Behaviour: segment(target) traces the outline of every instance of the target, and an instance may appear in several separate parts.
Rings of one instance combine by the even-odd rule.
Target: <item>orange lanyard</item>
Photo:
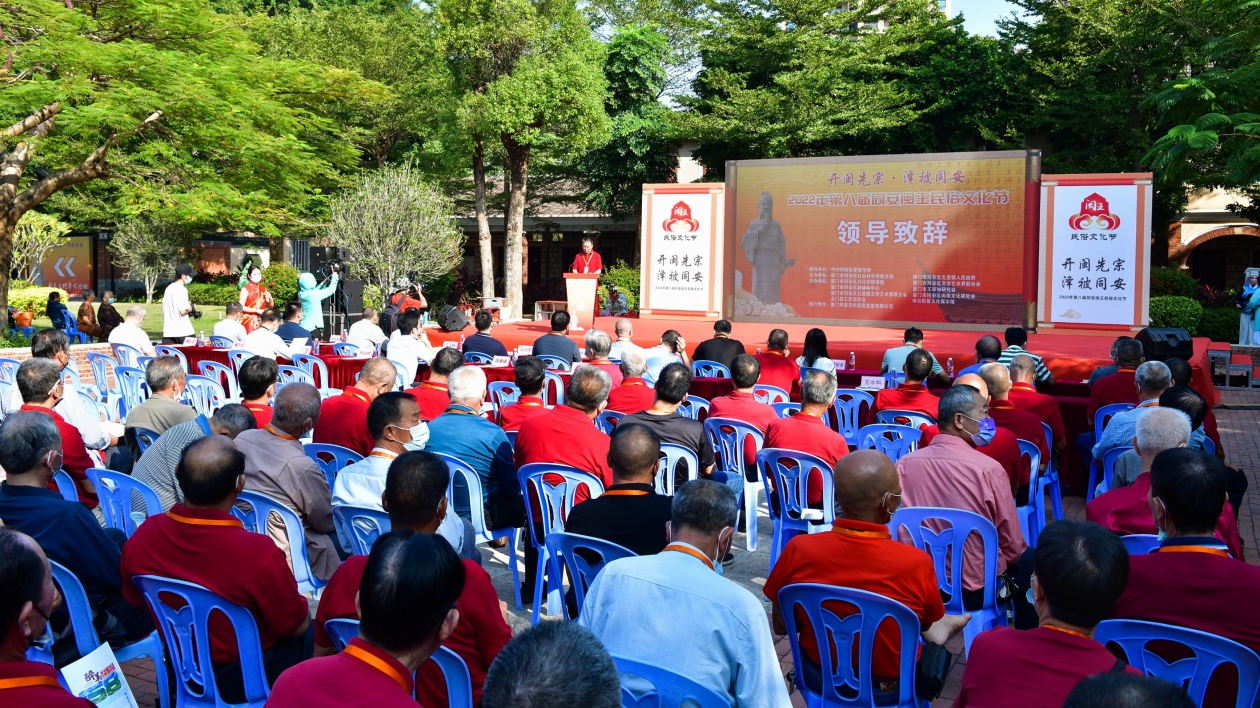
[[[628,386],[646,386],[645,382],[641,381],[634,381],[632,382],[623,382],[623,385]]]
[[[229,527],[233,526],[243,528],[242,522],[237,519],[204,519],[188,517],[176,514],[172,512],[167,512],[167,517],[181,523],[192,525],[207,526],[218,526]]]
[[[377,457],[392,460],[397,458],[399,454],[383,450],[374,450],[369,453],[369,457]]]
[[[703,554],[695,549],[685,545],[677,543],[671,543],[664,548],[663,551],[674,551],[687,554],[699,559],[707,565],[710,570],[714,570],[715,567],[713,561]]]
[[[421,387],[439,391],[448,392],[448,387],[444,385],[431,383],[426,381],[421,384]]]
[[[402,675],[392,666],[382,659],[355,645],[351,644],[345,647],[344,653],[348,654],[376,669],[395,681],[405,692],[410,692],[409,683],[406,678]]]
[[[1160,404],[1158,399],[1154,399],[1139,404],[1134,407],[1139,409],[1147,407],[1158,407]]]
[[[298,438],[278,430],[270,423],[266,425],[266,430],[277,437],[285,440],[294,441],[298,440]]]
[[[1041,628],[1052,630],[1080,637],[1089,640],[1093,639],[1091,636],[1083,632],[1052,625],[1043,625]]]
[[[579,253],[579,256],[582,256],[584,259],[583,271],[584,273],[589,271],[589,266],[595,254],[587,255]]]
[[[833,526],[832,531],[839,534],[865,538],[887,539],[891,539],[891,533],[878,531],[864,531]]]
[[[23,688],[39,686],[47,686],[61,689],[61,685],[55,677],[45,676],[27,676],[0,680],[0,690],[5,689]]]
[[[1192,545],[1186,545],[1184,546],[1166,546],[1158,549],[1158,553],[1204,553],[1229,558],[1233,557],[1224,549]]]
[[[649,494],[649,492],[644,490],[610,490],[604,492],[603,496],[643,496]]]
[[[517,405],[520,405],[524,407],[540,407],[544,405],[544,404],[540,402],[530,401],[519,401]]]

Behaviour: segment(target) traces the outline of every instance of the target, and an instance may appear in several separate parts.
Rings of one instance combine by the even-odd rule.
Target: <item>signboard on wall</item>
[[[86,236],[63,237],[60,244],[51,249],[40,263],[45,286],[60,288],[72,296],[78,296],[84,289],[93,287],[94,278],[92,260],[93,238]]]
[[[786,159],[730,162],[727,167],[728,206],[727,253],[731,261],[727,284],[731,298],[729,314],[741,321],[791,322],[833,324],[939,325],[944,328],[982,328],[1023,323],[1026,285],[1034,276],[1035,232],[1025,210],[1030,206],[1028,185],[1036,181],[1034,154],[1023,151]]]
[[[1119,174],[1043,175],[1042,189],[1039,279],[1041,294],[1038,317],[1042,327],[1128,330],[1144,327],[1148,322],[1152,186],[1150,173]]]
[[[644,184],[642,215],[640,230],[642,260],[640,298],[640,316],[689,316],[716,318],[721,317],[725,202],[725,186],[713,183]]]

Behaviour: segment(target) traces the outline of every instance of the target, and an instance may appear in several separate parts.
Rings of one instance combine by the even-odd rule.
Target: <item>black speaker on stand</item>
[[[1165,361],[1170,358],[1179,358],[1189,361],[1193,354],[1193,345],[1191,336],[1185,328],[1162,328],[1146,327],[1133,338],[1142,344],[1146,361]]]
[[[441,309],[438,315],[438,323],[443,330],[447,332],[452,332],[461,330],[468,327],[469,323],[467,318],[462,311],[452,305],[447,305]]]

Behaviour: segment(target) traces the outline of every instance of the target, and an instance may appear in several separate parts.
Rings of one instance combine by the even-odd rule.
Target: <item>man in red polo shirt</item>
[[[931,373],[932,367],[932,357],[924,350],[916,348],[907,354],[903,368],[906,380],[893,389],[885,389],[877,393],[874,404],[869,410],[867,424],[876,423],[876,413],[880,410],[902,410],[919,412],[936,419],[939,397],[929,392],[924,382]]]
[[[275,393],[278,376],[278,368],[274,359],[258,356],[246,360],[241,366],[238,378],[243,405],[255,415],[256,427],[262,428],[271,422],[274,412],[269,403]]]
[[[555,463],[567,465],[590,473],[601,479],[606,488],[613,484],[612,471],[608,463],[609,437],[594,426],[593,420],[605,408],[611,383],[607,373],[595,368],[583,366],[575,370],[566,391],[565,403],[543,413],[531,416],[522,423],[515,441],[514,458],[518,467],[530,463]],[[579,499],[588,498],[579,491]]]
[[[1009,367],[1011,383],[1011,388],[1008,394],[1008,400],[1019,410],[1034,414],[1044,423],[1049,425],[1053,438],[1053,453],[1061,455],[1066,446],[1066,434],[1061,412],[1057,401],[1051,396],[1035,391],[1035,363],[1031,357],[1022,354],[1014,357]]]
[[[371,403],[376,397],[393,389],[396,381],[396,370],[392,362],[383,357],[375,357],[366,361],[361,370],[359,379],[339,396],[330,397],[322,402],[320,414],[312,434],[312,442],[339,445],[364,456],[368,455],[376,443],[367,426],[367,411]]]
[[[764,586],[764,594],[773,604],[772,622],[776,633],[785,634],[787,630],[778,597],[781,589],[790,584],[815,583],[840,586],[872,592],[902,603],[918,616],[924,640],[942,645],[964,627],[971,615],[946,616],[931,557],[922,550],[891,539],[887,525],[902,500],[897,472],[887,455],[866,449],[852,453],[837,464],[835,472],[835,496],[841,512],[833,524],[833,533],[802,534],[789,541]],[[878,682],[899,680],[900,641],[895,632],[882,629],[876,636],[872,672]],[[800,667],[806,684],[820,690],[822,683],[817,640],[802,611],[796,614],[804,666]]]
[[[753,388],[758,382],[760,374],[760,364],[755,357],[745,354],[739,354],[733,360],[730,367],[734,391],[729,395],[714,398],[711,402],[709,413],[710,418],[728,418],[747,423],[764,435],[771,423],[778,419],[778,415],[769,404],[757,401],[753,394]],[[745,443],[745,463],[750,470],[756,463],[756,445],[750,437]]]
[[[655,392],[643,377],[647,369],[645,356],[641,349],[627,349],[623,351],[621,362],[619,366],[623,376],[622,384],[610,390],[607,407],[608,410],[628,415],[640,412],[651,407],[655,400]]]
[[[488,573],[475,561],[466,559],[462,561],[465,581],[457,603],[458,619],[453,631],[443,644],[461,656],[468,668],[472,682],[474,706],[479,704],[486,671],[512,634],[500,610],[498,598]],[[389,467],[382,502],[389,514],[393,531],[408,529],[418,534],[434,535],[447,514],[454,514],[454,509],[448,509],[445,493],[450,481],[449,468],[437,455],[420,450],[401,454]],[[337,618],[360,619],[356,602],[369,561],[369,556],[352,556],[338,568],[323,591],[316,614],[314,640],[316,657],[335,653],[333,641],[324,629],[325,621]],[[432,661],[420,665],[415,697],[423,706],[439,706],[448,703],[442,673]]]
[[[449,397],[448,384],[450,374],[465,364],[459,350],[449,347],[441,347],[437,352],[431,365],[428,378],[417,386],[403,391],[415,397],[421,407],[421,416],[425,421],[430,422],[445,412],[451,401]]]
[[[58,671],[51,665],[26,660],[26,651],[33,646],[51,646],[52,637],[48,619],[62,603],[62,598],[53,582],[50,564],[37,543],[27,535],[11,529],[0,527],[0,558],[6,559],[0,566],[0,625],[0,705],[48,708],[92,708],[93,702],[69,693],[58,683]]]
[[[195,583],[248,610],[254,617],[261,642],[263,662],[269,685],[286,669],[311,656],[313,635],[307,600],[300,594],[284,552],[267,535],[248,532],[230,511],[245,483],[245,457],[227,437],[215,434],[196,441],[186,448],[175,473],[185,500],[165,514],[148,518],[124,546],[121,561],[124,597],[136,607],[147,607],[144,595],[134,581],[135,576],[152,575]],[[225,703],[240,703],[245,699],[237,645],[230,623],[221,615],[210,616],[210,644],[219,696]]]
[[[760,374],[759,383],[763,385],[775,386],[791,394],[794,384],[799,377],[800,371],[798,365],[790,356],[788,335],[785,330],[775,329],[770,332],[767,342],[767,351],[755,355],[760,365]]]
[[[1145,361],[1143,348],[1140,342],[1130,339],[1116,342],[1116,360],[1119,367],[1116,373],[1098,379],[1091,387],[1090,402],[1087,411],[1087,416],[1091,423],[1097,410],[1104,406],[1117,403],[1127,403],[1134,404],[1138,402],[1135,381],[1136,369]]]
[[[802,380],[802,409],[798,414],[785,418],[776,418],[767,428],[764,447],[786,449],[806,453],[821,459],[833,467],[849,452],[846,439],[826,425],[825,417],[835,397],[837,383],[835,377],[825,372],[811,370]],[[822,500],[822,484],[820,472],[815,470],[811,473],[807,488],[809,504],[819,504]]]
[[[20,411],[38,413],[51,417],[56,424],[62,440],[62,469],[67,472],[77,485],[80,501],[90,509],[95,509],[98,505],[97,495],[94,487],[85,474],[87,468],[99,466],[88,453],[80,432],[53,409],[65,394],[64,382],[59,365],[51,359],[33,358],[25,361],[20,365],[15,375],[16,383],[23,401]]]
[[[428,534],[402,528],[383,535],[375,542],[355,589],[361,614],[358,634],[339,654],[313,659],[284,672],[266,703],[274,708],[413,708],[417,705],[442,705],[423,697],[436,686],[445,686],[443,675],[428,659],[454,633],[463,613],[455,605],[463,602],[466,567],[447,543]],[[419,682],[413,680],[413,672],[430,665],[434,671],[417,675]]]
[[[1141,673],[1120,663],[1105,646],[1092,638],[1096,626],[1110,615],[1129,578],[1129,557],[1118,537],[1095,524],[1068,520],[1052,524],[1041,534],[1035,553],[1035,571],[1030,585],[1039,626],[1023,632],[1009,627],[996,627],[977,635],[968,653],[962,685],[955,707],[1012,705],[1024,708],[1059,708],[1077,683],[1088,676],[1111,671],[1119,667],[1136,674]]]
[[[1038,446],[1040,454],[1039,474],[1045,471],[1050,461],[1050,451],[1040,419],[1030,413],[1018,410],[1008,399],[1011,383],[1008,368],[1002,364],[992,363],[981,366],[980,375],[985,381],[990,394],[989,413],[999,428],[1009,429],[1020,440],[1025,440]],[[1022,459],[1016,489],[1017,505],[1026,503],[1031,470],[1030,462]]]
[[[499,426],[505,431],[517,431],[527,418],[547,410],[540,395],[545,379],[545,367],[541,360],[535,357],[522,357],[517,360],[515,366],[515,384],[520,390],[520,397],[515,403],[500,406],[497,414]]]

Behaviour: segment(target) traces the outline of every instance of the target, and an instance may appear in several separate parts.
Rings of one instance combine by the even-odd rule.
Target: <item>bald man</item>
[[[962,629],[971,615],[946,616],[931,557],[920,549],[892,540],[887,524],[901,503],[901,489],[896,468],[886,455],[869,449],[848,454],[837,462],[834,477],[835,498],[843,514],[833,523],[833,533],[800,535],[790,540],[765,583],[764,594],[773,604],[773,625],[776,633],[786,634],[786,627],[777,595],[784,586],[799,583],[820,583],[869,591],[900,602],[917,614],[924,641],[943,644]],[[895,631],[882,631],[877,635],[872,668],[876,681],[895,681],[899,679],[900,642]],[[803,661],[802,671],[806,685],[818,691],[822,683],[817,641],[802,612],[797,615]]]
[[[999,429],[1004,428],[1011,431],[1018,439],[1035,444],[1040,452],[1039,473],[1044,472],[1050,460],[1050,449],[1045,437],[1040,418],[1033,414],[1016,409],[1015,405],[1008,399],[1012,384],[1009,369],[1005,365],[993,363],[981,367],[979,374],[986,382],[990,393],[989,412]],[[1013,482],[1017,497],[1026,500],[1028,495],[1027,487],[1030,479],[1030,458],[1021,458],[1018,482]]]
[[[612,471],[612,484],[605,495],[574,506],[565,524],[566,532],[599,538],[618,544],[640,555],[659,553],[669,542],[667,523],[671,517],[671,498],[655,493],[654,478],[660,455],[660,439],[654,431],[643,425],[626,424],[617,426],[612,433],[607,458]]]
[[[367,424],[367,412],[372,402],[380,395],[394,389],[397,378],[397,370],[392,362],[384,357],[375,357],[365,362],[360,372],[359,378],[352,387],[345,389],[341,395],[329,398],[323,405],[323,413],[312,434],[312,442],[339,445],[366,457],[376,444]]]
[[[988,445],[975,448],[1001,465],[1011,481],[1013,496],[1018,492],[1014,484],[1019,479],[1024,462],[1019,448],[1017,436],[1009,430],[999,427]],[[973,373],[960,375],[955,381],[955,385],[966,385],[976,389],[988,401],[990,397],[988,385],[980,375]],[[929,444],[934,437],[940,433],[938,425],[932,425],[923,429],[919,447],[921,448]],[[1026,496],[1021,504],[1026,503]]]

